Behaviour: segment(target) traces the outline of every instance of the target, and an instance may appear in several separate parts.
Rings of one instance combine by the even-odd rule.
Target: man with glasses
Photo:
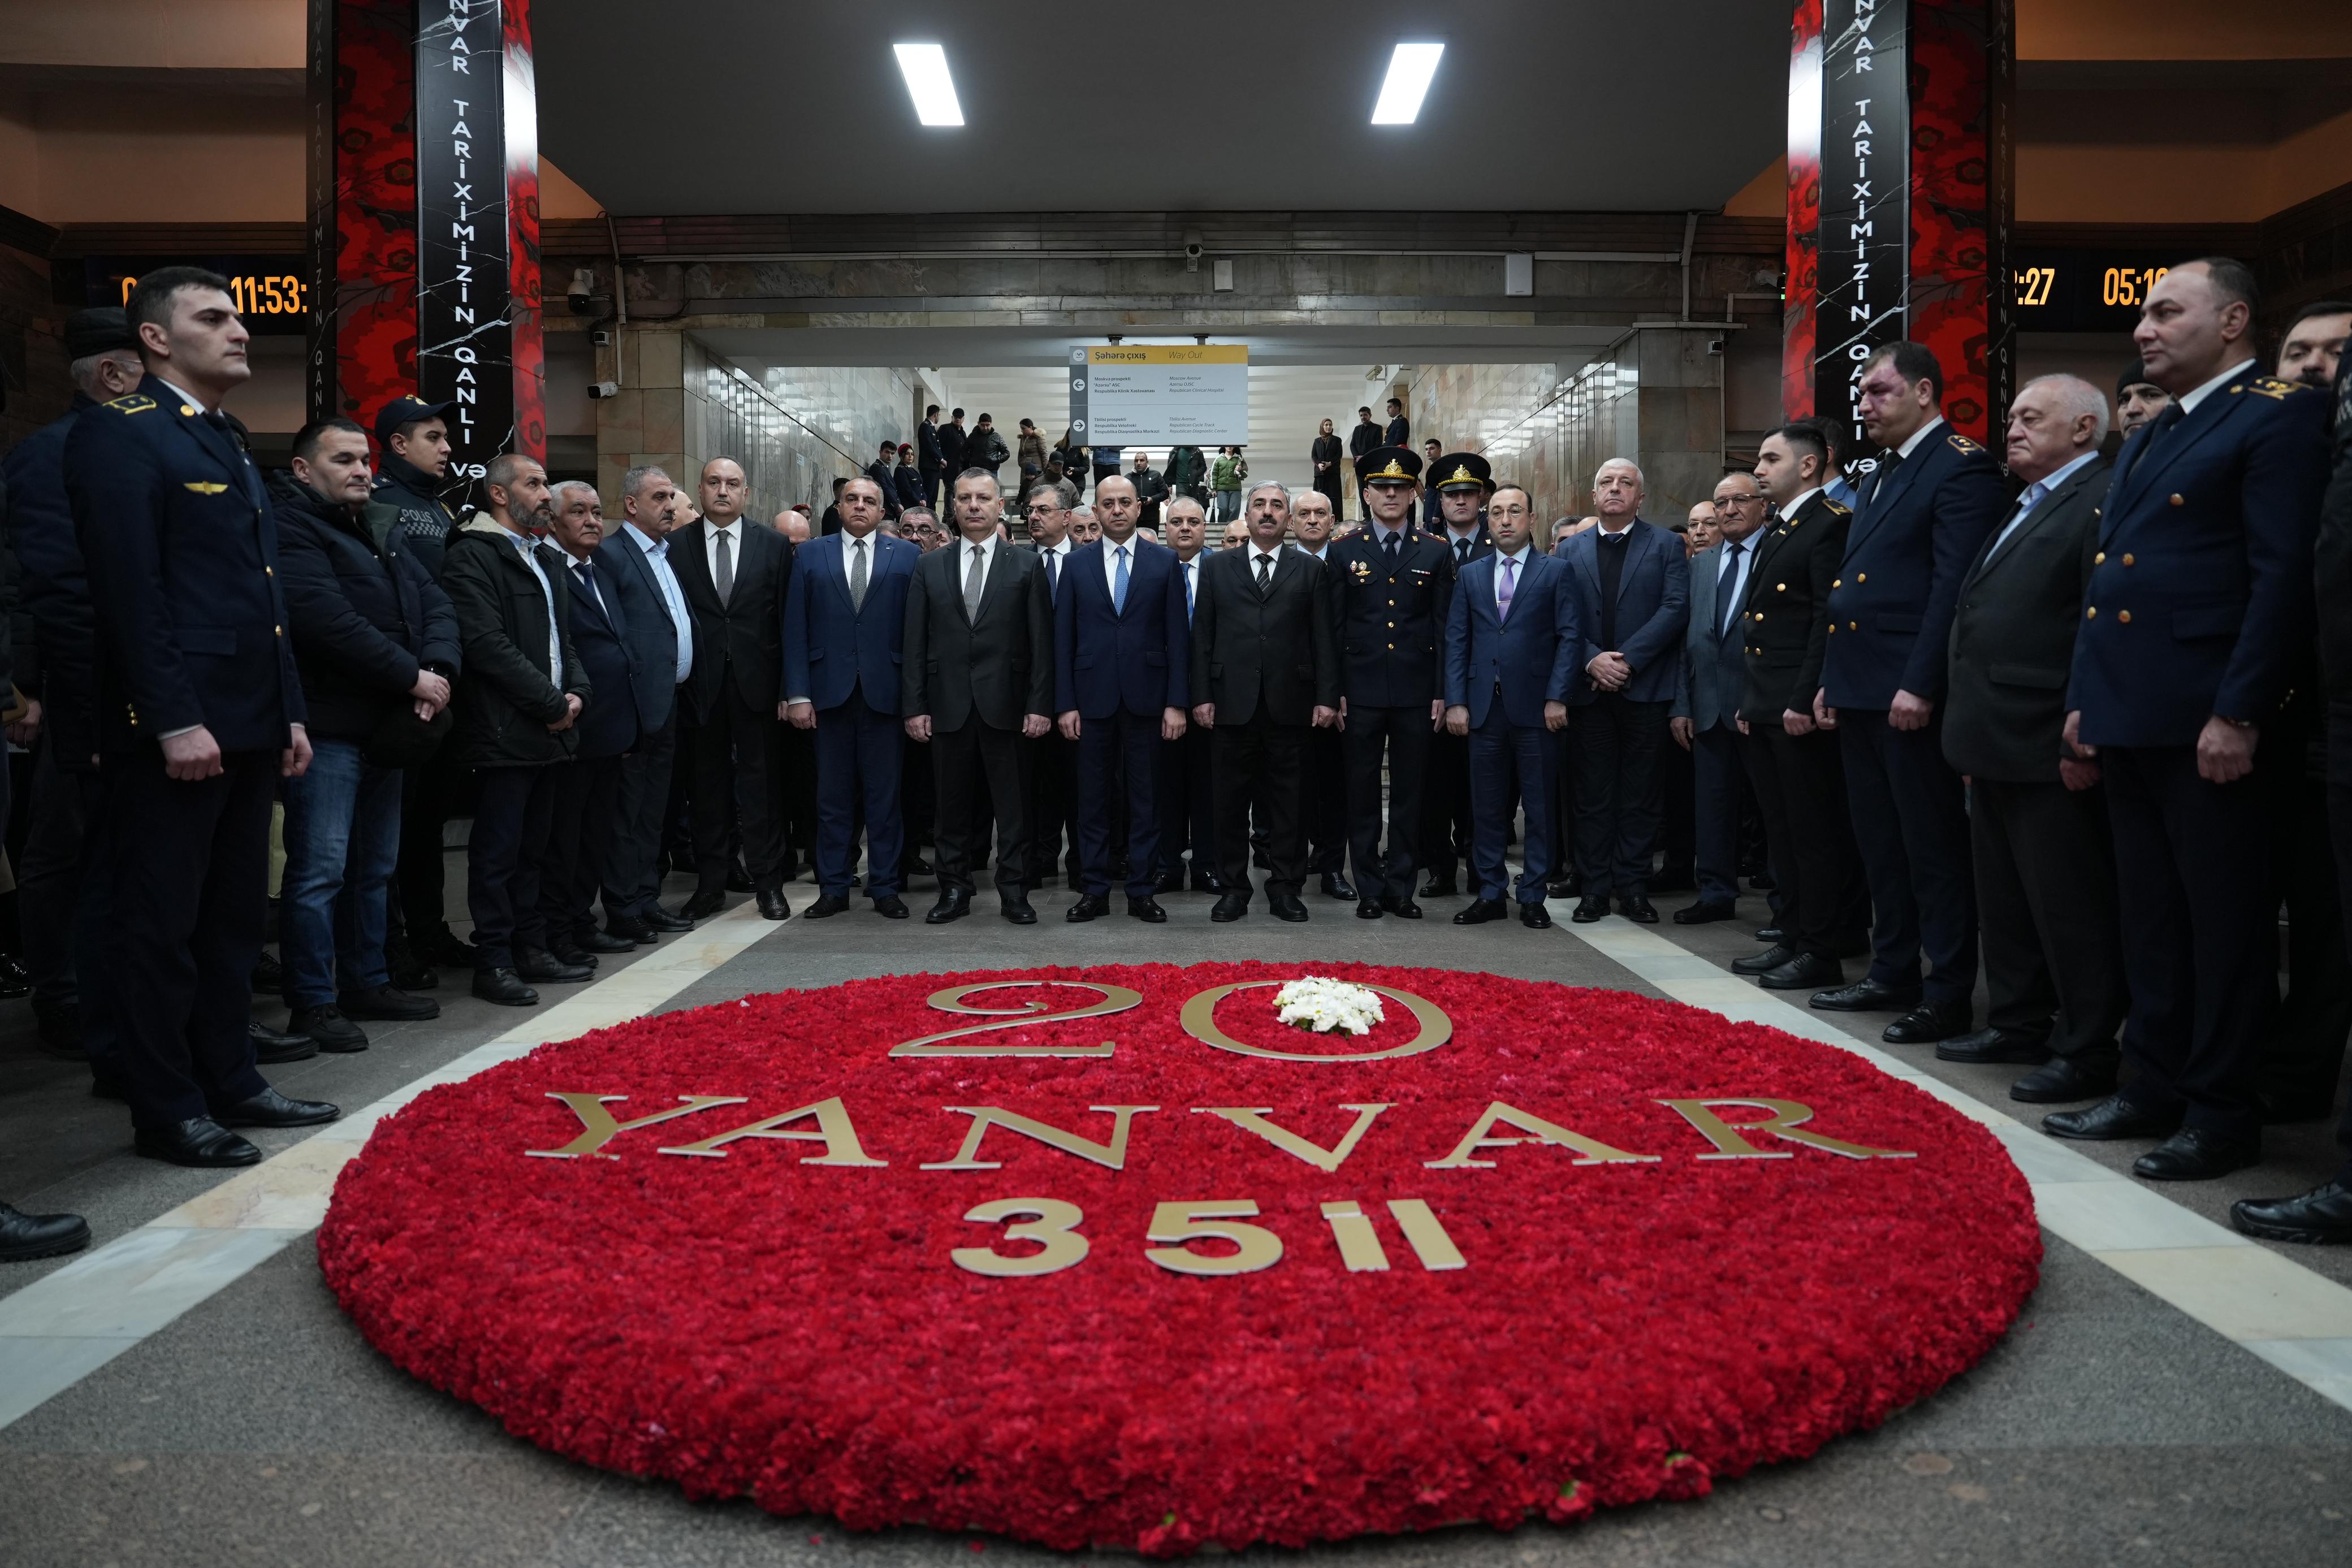
[[[1691,755],[1694,773],[1697,901],[1674,913],[1675,924],[1694,925],[1734,918],[1737,912],[1741,767],[1738,713],[1746,679],[1746,646],[1740,622],[1753,556],[1754,537],[1766,521],[1767,503],[1751,474],[1732,474],[1717,483],[1706,527],[1719,538],[1690,560],[1689,611],[1681,689],[1669,719],[1675,742]]]

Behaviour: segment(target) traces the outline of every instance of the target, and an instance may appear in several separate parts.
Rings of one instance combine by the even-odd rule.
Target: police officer
[[[1358,458],[1355,470],[1371,520],[1363,531],[1331,545],[1327,562],[1341,648],[1342,734],[1348,821],[1360,918],[1423,916],[1413,895],[1427,761],[1433,739],[1442,728],[1444,706],[1442,644],[1454,572],[1449,550],[1406,523],[1423,463],[1410,452],[1382,447]],[[1475,475],[1481,499],[1487,473],[1484,459],[1465,456],[1456,461],[1461,473]],[[1389,779],[1387,848],[1381,847],[1383,761]]]
[[[247,1029],[248,981],[264,934],[269,816],[278,776],[299,776],[310,761],[303,702],[285,631],[286,609],[276,574],[276,530],[260,479],[218,405],[248,374],[247,336],[223,278],[199,268],[173,266],[142,277],[125,307],[146,371],[136,392],[91,410],[68,434],[68,488],[89,578],[96,627],[101,780],[110,828],[103,866],[111,901],[108,980],[118,1001],[119,1057],[141,1155],[192,1166],[257,1165],[261,1152],[231,1128],[315,1125],[340,1115],[335,1105],[288,1099],[259,1077]]]
[[[1468,739],[1450,734],[1441,727],[1430,739],[1416,848],[1428,874],[1420,896],[1452,896],[1455,892],[1455,865],[1469,865],[1473,842]],[[1423,530],[1427,538],[1442,547],[1455,578],[1471,562],[1493,552],[1493,541],[1483,517],[1486,499],[1495,487],[1488,461],[1474,454],[1458,453],[1442,456],[1428,476],[1428,486],[1435,492],[1439,526]],[[1370,507],[1370,491],[1363,491],[1365,506]]]
[[[449,535],[458,522],[440,494],[448,485],[447,472],[452,447],[446,418],[455,403],[432,403],[410,394],[389,401],[379,410],[374,425],[381,455],[373,499],[395,509],[394,528],[405,536],[415,558],[437,578]]]
[[[2314,539],[2327,473],[2327,396],[2308,386],[2260,374],[2251,350],[2256,292],[2252,271],[2234,260],[2210,257],[2172,268],[2148,293],[2135,336],[2148,377],[2175,401],[2125,443],[2105,505],[2072,665],[2065,740],[2101,761],[2115,842],[2126,966],[2138,1025],[2124,1035],[2130,1082],[2095,1107],[2045,1116],[2044,1130],[2072,1139],[2164,1139],[2132,1167],[2144,1179],[2209,1180],[2260,1161],[2262,1138],[2255,1083],[2262,998],[2274,982],[2274,906],[2270,902],[2263,796],[2250,778],[2256,748],[2289,696],[2289,678],[2312,629]]]

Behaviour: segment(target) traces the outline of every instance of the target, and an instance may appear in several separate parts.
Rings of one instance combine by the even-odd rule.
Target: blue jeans
[[[397,861],[402,811],[402,773],[365,762],[355,741],[319,740],[305,775],[284,782],[286,868],[281,887],[280,944],[289,1004],[295,1009],[331,1005],[343,993],[373,990],[390,984],[384,958],[388,885]]]

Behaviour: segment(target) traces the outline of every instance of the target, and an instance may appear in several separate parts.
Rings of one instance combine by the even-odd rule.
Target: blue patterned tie
[[[1115,612],[1122,614],[1129,581],[1127,547],[1121,546],[1116,549],[1116,563],[1113,586],[1113,592]]]

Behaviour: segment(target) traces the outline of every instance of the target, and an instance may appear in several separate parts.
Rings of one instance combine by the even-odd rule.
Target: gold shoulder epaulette
[[[1955,432],[1949,435],[1948,442],[1953,449],[1964,455],[1973,454],[1985,450],[1980,445],[1963,434]]]
[[[2297,392],[2311,390],[2303,382],[2287,381],[2270,376],[2255,376],[2242,385],[2234,385],[2230,389],[2232,392],[2250,392],[2279,401]]]
[[[1823,502],[1825,508],[1837,515],[1849,517],[1852,514],[1850,507],[1832,497],[1824,496]]]
[[[121,414],[131,414],[152,410],[158,405],[153,398],[142,394],[131,394],[108,402],[105,406]]]

